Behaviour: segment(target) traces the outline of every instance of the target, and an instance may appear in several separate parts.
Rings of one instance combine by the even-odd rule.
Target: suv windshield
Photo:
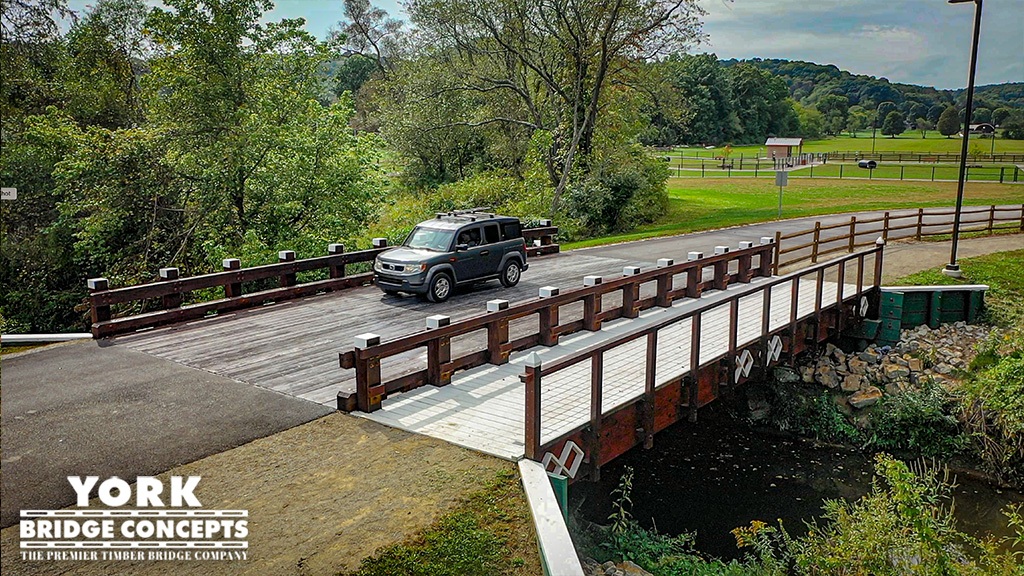
[[[419,249],[423,249],[442,252],[449,249],[455,231],[448,229],[442,229],[422,227],[417,226],[413,230],[403,244],[410,248]]]

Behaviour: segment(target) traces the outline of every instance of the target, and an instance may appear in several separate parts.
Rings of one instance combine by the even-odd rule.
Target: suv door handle
[[[485,256],[489,255],[489,250],[483,250],[485,251],[481,251],[480,254],[481,256]]]

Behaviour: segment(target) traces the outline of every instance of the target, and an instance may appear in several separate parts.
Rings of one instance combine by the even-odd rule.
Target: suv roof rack
[[[487,212],[492,208],[488,207],[477,207],[469,209],[455,210],[445,212],[436,212],[436,219],[446,218],[459,219],[471,221],[475,221],[479,218],[493,218],[497,215],[491,212]]]

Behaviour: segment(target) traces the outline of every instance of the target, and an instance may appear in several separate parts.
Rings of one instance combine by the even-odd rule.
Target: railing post
[[[242,295],[242,284],[239,282],[232,282],[228,282],[224,285],[225,297],[230,298],[238,297]],[[222,267],[225,272],[240,270],[240,260],[236,258],[222,259]]]
[[[781,231],[777,230],[775,233],[774,239],[773,268],[773,274],[778,276],[781,256]],[[761,243],[764,243],[763,238]]]
[[[333,279],[342,278],[346,276],[346,263],[343,261],[337,264],[333,263],[329,265],[329,277]],[[336,243],[332,243],[328,245],[328,255],[339,255],[344,254],[345,250],[344,244]]]
[[[820,234],[820,221],[817,221],[814,228],[812,246],[811,262],[816,264],[818,255],[819,248]]]
[[[637,318],[639,315],[639,309],[638,305],[640,286],[640,282],[632,282],[623,286],[622,293],[622,316],[625,318]],[[623,276],[635,276],[641,273],[641,268],[636,266],[627,266],[623,268]]]
[[[873,285],[875,288],[879,288],[881,284],[882,273],[883,269],[883,255],[885,242],[880,236],[876,241],[875,274],[873,280]]]
[[[1024,204],[1022,204],[1021,207],[1020,230],[1022,232],[1024,232]]]
[[[888,237],[890,225],[890,214],[888,211],[884,213],[883,228],[883,239],[888,240]]]
[[[703,274],[703,265],[696,265],[687,270],[686,292],[686,296],[690,298],[699,298],[702,292]],[[704,258],[703,252],[689,252],[687,258],[688,262],[698,262]]]
[[[109,282],[107,278],[100,277],[87,280],[87,287],[90,293],[91,321],[94,324],[111,320],[111,310],[109,304],[97,304],[97,293],[109,290]],[[93,336],[98,338],[101,334],[98,328],[93,326],[92,330]],[[1022,215],[1022,229],[1024,229],[1024,215]]]
[[[713,285],[716,290],[725,290],[729,283],[729,260],[720,260],[715,262],[714,267],[714,274]],[[730,250],[728,246],[715,246],[715,255],[723,255],[728,254]]]
[[[643,445],[646,450],[652,448],[655,430],[655,395],[657,351],[657,331],[647,333],[646,347],[646,360],[643,424]]]
[[[174,293],[166,294],[162,296],[162,307],[165,309],[177,308],[181,306],[182,300],[182,295],[179,291]],[[179,269],[175,267],[159,268],[159,277],[161,282],[173,282],[179,279]]]
[[[558,332],[559,322],[559,309],[558,305],[553,305],[539,309],[539,344],[545,346],[554,346],[558,344],[559,336]],[[552,286],[546,286],[539,289],[539,298],[551,298],[559,295],[559,288]]]
[[[701,320],[701,313],[698,309],[691,317],[690,360],[690,373],[689,408],[688,420],[696,423],[699,399],[700,352]]]
[[[743,283],[749,283],[753,275],[751,270],[752,264],[752,254],[747,253],[738,257],[738,264],[737,281]],[[741,241],[739,244],[739,250],[743,251],[751,249],[754,245],[754,243],[749,241]]]
[[[541,429],[541,357],[534,351],[527,357],[526,366],[526,372],[523,379],[526,386],[525,395],[525,457],[535,461],[540,461]]]
[[[280,281],[280,286],[285,287],[294,286],[296,283],[296,275],[294,271],[292,272],[286,272],[281,274]],[[288,250],[283,250],[278,252],[279,262],[283,263],[288,262],[293,262],[295,259],[295,255],[294,251]]]
[[[590,460],[591,470],[591,479],[597,482],[600,478],[601,450],[601,435],[603,420],[603,353],[598,350],[591,358],[591,382],[590,405],[590,433],[588,437],[590,441],[587,451]]]
[[[357,398],[357,407],[360,411],[367,412],[377,411],[380,407],[384,392],[384,388],[381,383],[380,357],[365,357],[364,351],[368,348],[380,344],[380,336],[372,333],[365,333],[355,336],[355,359],[354,364],[356,380]]]
[[[919,207],[917,217],[916,240],[922,240],[922,235],[923,221],[924,209]]]
[[[996,206],[991,204],[989,211],[988,230],[988,234],[991,235],[994,233],[995,214]]]
[[[600,293],[593,293],[583,296],[584,309],[583,329],[589,331],[599,331],[601,327],[601,322],[598,316],[601,312],[602,296]],[[598,286],[603,280],[601,276],[584,276],[584,287]]]
[[[507,364],[510,351],[508,346],[509,340],[509,332],[508,319],[504,317],[490,321],[487,325],[488,341],[488,363],[495,365]],[[486,305],[488,313],[496,313],[508,309],[509,305],[509,301],[503,299],[489,300]]]
[[[427,342],[427,380],[429,384],[440,387],[451,383],[451,371],[445,369],[451,360],[450,336],[440,336]],[[450,325],[450,317],[445,315],[433,315],[426,318],[426,326],[428,330],[435,330]]]
[[[673,288],[673,274],[666,272],[657,277],[657,282],[656,305],[660,307],[670,307],[672,302],[672,297],[671,292]],[[674,259],[661,258],[657,262],[657,268],[668,268],[674,265]]]
[[[856,228],[856,216],[852,216],[850,221],[849,230],[849,237],[848,252],[852,254],[855,250]]]

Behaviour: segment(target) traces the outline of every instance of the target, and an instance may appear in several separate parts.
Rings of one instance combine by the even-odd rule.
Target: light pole
[[[966,160],[968,152],[968,143],[972,111],[976,68],[982,10],[982,0],[946,0],[950,4],[956,4],[974,2],[976,9],[975,14],[966,100],[966,104],[962,143],[959,167],[956,204],[953,227],[950,261],[942,272],[949,276],[958,277],[962,275],[957,259],[957,252],[958,246],[966,169]]]

